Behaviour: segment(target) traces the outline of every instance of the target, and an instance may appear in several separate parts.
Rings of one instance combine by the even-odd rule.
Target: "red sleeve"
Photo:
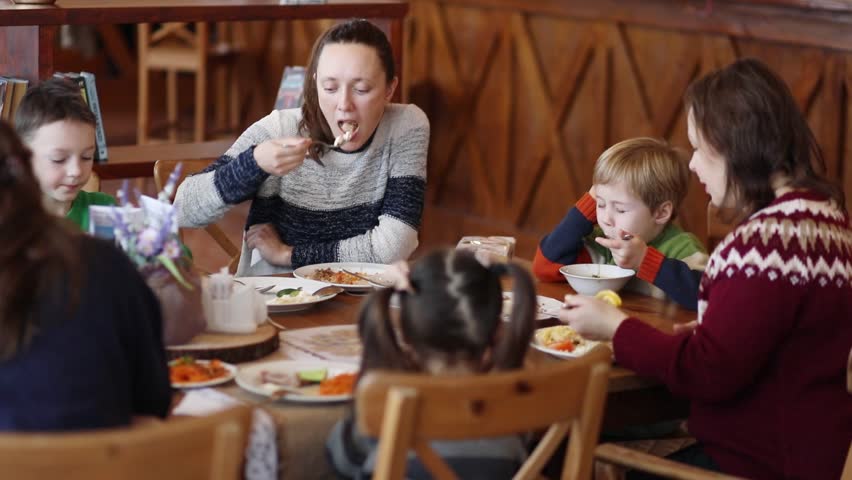
[[[533,262],[532,270],[535,277],[542,281],[553,282],[564,281],[564,276],[558,271],[563,265],[549,260],[544,256],[540,247],[537,248]]]
[[[644,257],[640,265],[637,275],[639,278],[653,284],[663,262],[666,257],[658,250],[654,247],[648,246]]]
[[[661,379],[673,393],[697,400],[718,401],[729,399],[752,383],[772,354],[773,349],[779,344],[792,328],[801,293],[785,282],[774,282],[765,278],[734,277],[730,279],[718,279],[712,286],[710,298],[701,323],[692,334],[669,335],[633,318],[624,321],[616,331],[613,340],[616,361],[637,373]],[[755,301],[755,298],[773,299],[770,301]]]
[[[595,200],[587,191],[577,202],[575,206],[583,215],[586,219],[593,223],[596,223],[596,208],[597,204]]]

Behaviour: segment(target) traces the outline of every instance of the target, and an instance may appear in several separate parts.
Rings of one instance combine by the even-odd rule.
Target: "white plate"
[[[555,317],[550,312],[557,313],[562,307],[562,302],[552,298],[544,296],[537,296],[537,301],[536,320],[543,320]],[[504,321],[508,321],[511,313],[513,293],[503,291],[502,296],[503,300],[502,315]]]
[[[258,395],[268,397],[275,389],[261,382],[260,376],[262,371],[285,373],[295,373],[299,371],[314,370],[326,368],[330,377],[343,373],[357,373],[359,367],[351,364],[328,362],[320,360],[312,361],[301,361],[286,360],[261,363],[241,368],[236,377],[236,382],[241,388]],[[338,395],[309,395],[287,394],[280,399],[294,402],[311,403],[327,403],[351,400],[352,394]]]
[[[234,365],[225,362],[221,362],[221,365],[229,372],[225,375],[217,378],[202,382],[172,382],[171,385],[174,388],[198,388],[218,385],[228,382],[233,379],[234,379],[239,369]],[[196,360],[196,363],[203,364],[208,364],[210,360]],[[179,362],[181,359],[176,359],[169,362],[169,366]]]
[[[318,269],[329,269],[337,271],[346,270],[356,273],[370,275],[381,275],[390,265],[370,263],[350,262],[342,262],[340,263],[328,263],[309,265],[298,268],[293,271],[294,276],[301,279],[307,279],[313,281],[312,276]],[[341,287],[348,291],[359,292],[371,291],[374,288],[364,280],[363,284],[354,285],[325,282],[324,283]]]
[[[584,344],[575,348],[574,350],[570,352],[548,348],[538,343],[534,335],[530,345],[535,349],[559,358],[575,358],[584,355],[601,343],[597,341],[586,340]]]
[[[325,295],[321,297],[303,302],[290,304],[278,304],[270,303],[275,300],[277,291],[287,288],[300,288],[307,293],[311,293],[326,286],[326,283],[298,278],[276,277],[238,277],[237,280],[255,288],[264,288],[270,286],[274,288],[263,294],[266,301],[269,313],[280,313],[298,311],[306,309],[317,303],[329,300],[338,294]]]

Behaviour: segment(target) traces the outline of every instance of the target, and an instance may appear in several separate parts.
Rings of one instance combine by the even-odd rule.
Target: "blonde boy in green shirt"
[[[86,192],[81,189],[88,181],[92,173],[94,154],[96,149],[95,134],[96,119],[82,97],[78,86],[66,79],[51,78],[28,90],[21,102],[15,116],[15,126],[19,135],[32,153],[32,166],[42,191],[44,205],[49,212],[66,218],[83,230],[89,231],[89,205],[115,205],[115,200],[112,196],[98,192]]]

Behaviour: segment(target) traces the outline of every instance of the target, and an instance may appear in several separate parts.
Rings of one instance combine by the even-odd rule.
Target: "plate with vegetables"
[[[262,293],[265,299],[269,313],[283,313],[304,310],[318,303],[329,300],[335,297],[336,293],[318,296],[312,293],[329,285],[322,282],[305,279],[281,277],[240,277],[238,280],[257,289],[262,291],[268,287],[272,287]]]
[[[305,403],[327,403],[351,400],[358,369],[357,365],[344,363],[317,361],[298,361],[285,360],[261,363],[241,368],[236,378],[236,383],[242,388],[252,393],[273,399]]]
[[[226,383],[234,378],[238,370],[236,366],[221,361],[216,359],[210,360],[198,360],[190,356],[185,356],[169,362],[169,372],[171,385],[175,388],[196,388],[212,386]]]
[[[585,339],[567,325],[559,325],[555,326],[542,328],[536,330],[531,345],[533,348],[560,358],[572,358],[582,356],[600,343],[600,342]]]

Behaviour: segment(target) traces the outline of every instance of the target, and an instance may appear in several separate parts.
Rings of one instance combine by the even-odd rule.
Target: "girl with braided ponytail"
[[[409,274],[406,264],[399,269],[399,281],[394,289],[378,290],[365,300],[359,319],[359,334],[363,343],[361,375],[373,369],[419,372],[434,375],[466,375],[521,368],[533,331],[536,305],[535,289],[529,274],[516,264],[482,265],[471,252],[446,249],[432,252],[413,265]],[[518,436],[469,441],[437,442],[432,446],[462,478],[487,479],[511,478],[525,457],[524,444]],[[354,431],[353,416],[337,424],[331,432],[327,446],[334,467],[341,476],[349,478],[370,477],[374,463],[376,442]],[[513,307],[508,321],[502,321],[502,291],[501,280],[504,276],[513,279]],[[430,478],[424,468],[415,460],[410,460],[406,478]],[[399,296],[399,319],[390,316],[390,302],[393,295]]]

